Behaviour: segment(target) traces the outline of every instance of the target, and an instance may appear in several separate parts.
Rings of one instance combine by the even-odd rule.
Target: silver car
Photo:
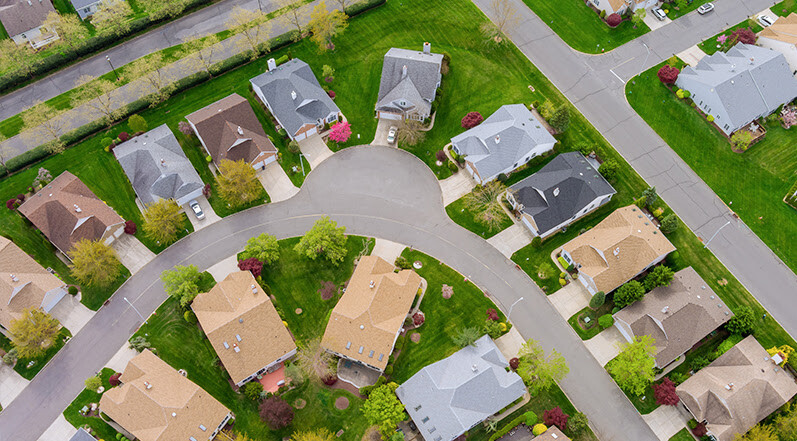
[[[205,218],[205,215],[201,208],[199,204],[196,200],[190,200],[189,205],[197,218],[197,219],[201,220]]]
[[[388,144],[393,144],[395,141],[398,128],[394,126],[390,128],[387,136],[387,140]]]
[[[666,15],[663,10],[663,9],[659,7],[656,7],[652,9],[653,14],[658,20],[663,21],[666,19]]]
[[[707,3],[702,5],[697,9],[698,13],[702,15],[714,10],[714,6],[713,3]]]

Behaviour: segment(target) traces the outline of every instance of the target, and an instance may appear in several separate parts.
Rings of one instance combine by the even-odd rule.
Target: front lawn
[[[63,413],[66,420],[76,428],[88,426],[92,435],[96,438],[110,441],[115,440],[118,432],[98,416],[85,416],[80,413],[84,406],[90,408],[92,403],[99,403],[102,394],[92,390],[88,390],[84,389],[66,409]],[[109,381],[110,376],[114,374],[114,370],[107,368],[103,368],[100,374],[102,381],[102,385],[106,391],[111,388]]]
[[[607,298],[604,304],[595,310],[588,306],[579,311],[569,318],[568,322],[582,340],[588,340],[594,337],[605,329],[599,325],[598,320],[602,315],[611,314],[614,304],[611,300]],[[589,317],[589,322],[584,321]],[[576,281],[571,283],[577,283]]]
[[[677,9],[673,3],[669,4],[664,4],[660,6],[664,9],[668,10],[667,17],[674,20],[695,10],[701,5],[709,2],[711,0],[691,0],[687,2],[687,6],[683,8]]]
[[[500,226],[496,228],[490,228],[478,219],[473,211],[467,208],[465,201],[466,195],[445,207],[446,212],[451,219],[457,224],[482,237],[487,239],[513,225],[513,221],[506,214],[502,214]]]
[[[722,35],[729,37],[732,32],[738,29],[749,28],[756,33],[760,32],[763,28],[753,19],[748,19],[737,24],[709,38],[698,44],[698,47],[706,53],[706,54],[711,55],[721,49],[720,45],[717,40]]]
[[[670,441],[694,441],[694,437],[691,434],[687,428],[684,428],[678,432],[673,436],[668,440]]]
[[[64,345],[67,339],[72,337],[71,333],[67,328],[62,327],[57,335],[55,343],[50,347],[41,355],[37,357],[27,358],[19,358],[14,367],[14,370],[27,380],[32,380],[39,371],[44,368],[49,361]],[[6,352],[10,351],[13,347],[11,340],[3,334],[0,334],[0,347]],[[33,365],[28,366],[32,361]]]

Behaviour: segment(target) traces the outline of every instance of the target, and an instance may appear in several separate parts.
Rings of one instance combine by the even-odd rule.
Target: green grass
[[[707,54],[712,55],[722,48],[716,46],[718,46],[717,38],[722,35],[730,36],[733,31],[743,28],[751,28],[752,31],[756,33],[760,32],[763,28],[753,19],[749,19],[735,25],[718,34],[711,37],[698,44],[698,47]]]
[[[650,31],[649,27],[644,22],[635,29],[630,20],[624,21],[616,28],[612,29],[588,6],[579,0],[561,0],[557,1],[541,0],[523,0],[526,5],[573,49],[583,52],[593,54],[611,50],[628,42]]]
[[[692,436],[687,428],[683,428],[669,439],[669,441],[694,441],[694,437]]]
[[[614,306],[613,302],[608,298],[605,303],[595,311],[588,306],[579,311],[569,318],[568,322],[582,340],[589,340],[604,330],[598,323],[598,319],[605,314],[610,314]],[[587,323],[583,321],[584,317],[589,317],[591,322]],[[570,283],[578,283],[576,280]]]
[[[85,406],[90,408],[92,403],[98,404],[102,395],[93,390],[88,390],[84,389],[71,404],[67,407],[63,413],[66,420],[76,428],[87,426],[91,427],[91,432],[96,438],[110,441],[116,439],[117,431],[98,416],[88,417],[80,414],[80,410]],[[111,388],[109,381],[110,376],[114,374],[114,370],[107,368],[103,368],[100,374],[102,380],[102,384],[106,391]]]
[[[445,207],[446,212],[451,219],[459,225],[480,236],[487,239],[513,225],[513,221],[505,214],[502,214],[500,225],[496,228],[491,228],[486,225],[476,218],[476,214],[468,208],[465,202],[464,196]]]
[[[797,209],[797,180],[794,185],[789,189],[784,197],[785,203],[791,206],[792,208]]]
[[[66,328],[62,327],[57,335],[55,344],[50,347],[41,355],[37,357],[25,358],[19,358],[13,369],[24,378],[31,381],[39,371],[44,368],[51,358],[64,346],[66,338],[71,338],[73,334]],[[0,347],[7,353],[13,346],[11,340],[3,334],[0,334]],[[36,363],[32,366],[28,368],[28,363],[32,361]]]
[[[0,23],[0,40],[10,38],[2,23]]]
[[[687,7],[676,9],[674,4],[663,4],[661,7],[666,10],[669,10],[667,17],[674,20],[695,10],[701,5],[709,2],[711,0],[694,0],[687,3]]]

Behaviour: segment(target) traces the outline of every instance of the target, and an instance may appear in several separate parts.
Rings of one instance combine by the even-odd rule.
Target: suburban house
[[[498,412],[523,396],[527,392],[521,376],[508,369],[508,362],[490,337],[486,335],[478,339],[474,345],[469,345],[446,358],[423,368],[396,389],[396,394],[417,426],[425,441],[452,441],[470,429]]]
[[[412,119],[422,121],[431,116],[431,104],[435,99],[437,90],[440,86],[442,77],[441,70],[444,55],[431,53],[431,43],[425,42],[422,51],[418,51],[396,48],[392,48],[385,54],[377,102],[375,108],[376,118],[396,120]]]
[[[510,187],[507,198],[514,210],[520,213],[522,222],[534,236],[546,237],[567,226],[589,213],[609,202],[616,191],[580,152],[567,152],[557,156],[536,173]]]
[[[51,0],[0,0],[0,21],[9,37],[18,45],[23,44],[30,44],[34,49],[38,49],[50,43],[59,39],[58,33],[44,28],[42,26],[48,14],[55,11]]]
[[[75,10],[78,14],[81,20],[84,20],[88,17],[94,14],[100,7],[103,1],[104,0],[70,0]]]
[[[108,390],[102,395],[99,405],[100,411],[140,441],[212,440],[233,416],[230,410],[209,394],[147,349],[129,361],[120,379],[121,385]]]
[[[789,401],[797,392],[797,385],[793,376],[777,364],[783,361],[780,355],[770,356],[753,336],[748,336],[709,365],[699,371],[677,387],[676,392],[682,403],[698,422],[707,422],[708,435],[712,435],[719,441],[732,441],[736,439],[736,434],[744,434],[756,424]]]
[[[268,60],[268,71],[251,79],[250,82],[255,93],[292,140],[299,141],[322,131],[326,124],[331,124],[337,121],[342,116],[339,108],[320,85],[309,65],[300,59],[294,59],[278,66],[273,58]]]
[[[757,45],[765,48],[772,49],[783,54],[792,72],[797,72],[797,13],[792,13],[787,16],[778,18],[771,26],[765,27],[762,31],[758,33]]]
[[[39,308],[48,313],[64,296],[67,292],[65,283],[49,272],[7,238],[0,236],[0,326],[9,329],[12,321],[20,318],[26,308]]]
[[[204,184],[193,166],[186,156],[174,135],[166,124],[135,137],[115,147],[113,152],[131,183],[136,194],[145,206],[163,199],[173,199],[181,206],[202,195]]]
[[[734,315],[725,304],[697,273],[693,268],[689,267],[677,272],[669,285],[655,288],[640,300],[624,308],[614,315],[615,325],[626,340],[630,343],[637,336],[647,335],[655,339],[657,350],[655,357],[656,367],[662,369],[677,359],[706,336],[727,322]]]
[[[263,169],[267,164],[276,161],[277,149],[267,136],[249,103],[246,99],[237,94],[232,94],[185,117],[208,154],[217,166],[225,159],[236,161],[242,160],[256,169]]]
[[[84,239],[110,244],[123,233],[124,221],[115,211],[96,196],[83,182],[70,172],[65,171],[34,195],[28,198],[17,210],[24,216],[38,229],[63,253],[68,256],[71,249],[76,243]]]
[[[605,11],[607,16],[614,13],[623,14],[630,8],[632,12],[638,9],[646,9],[657,5],[658,0],[588,0],[590,4],[600,11]]]
[[[691,98],[700,110],[714,117],[714,122],[726,135],[730,135],[759,118],[773,113],[783,104],[793,101],[797,96],[797,81],[792,74],[792,70],[783,54],[773,50],[753,45],[738,43],[725,53],[721,51],[701,59],[695,67],[686,66],[678,76],[676,83],[678,87],[691,92]]]
[[[295,355],[297,349],[293,339],[270,299],[249,271],[237,271],[231,273],[208,292],[199,294],[194,300],[191,306],[202,328],[234,383],[239,387],[261,375],[280,367],[283,361]]]
[[[353,273],[345,292],[332,311],[321,344],[328,352],[382,372],[387,365],[396,340],[402,329],[404,321],[421,286],[421,277],[413,270],[403,270],[395,274],[393,265],[377,256],[364,256],[360,260]]]
[[[607,294],[661,261],[675,248],[653,223],[638,207],[632,205],[617,209],[594,227],[563,245],[560,256],[569,264],[575,266],[579,276],[577,280],[585,286],[592,295],[601,290]]]
[[[503,105],[480,124],[451,139],[453,152],[465,157],[466,169],[479,185],[494,180],[501,174],[507,174],[537,156],[552,150],[557,141],[538,118],[522,104]]]

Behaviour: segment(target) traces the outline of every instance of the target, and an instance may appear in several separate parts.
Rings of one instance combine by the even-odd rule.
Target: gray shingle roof
[[[325,119],[330,113],[337,113],[341,111],[319,84],[309,65],[300,59],[293,59],[279,66],[275,69],[254,77],[250,81],[252,85],[260,88],[276,117],[289,133],[294,134],[305,124],[316,124],[319,119]],[[292,97],[292,92],[296,92],[296,99]]]
[[[185,155],[180,145],[166,123],[158,127],[119,145],[114,149],[114,153],[126,174],[139,198],[145,204],[156,202],[161,199],[174,199],[182,204],[188,202],[181,200],[191,195],[197,196],[196,192],[205,186],[191,163]]]
[[[70,0],[70,1],[75,8],[76,10],[82,8],[92,5],[102,0]]]
[[[509,364],[489,336],[482,336],[473,346],[469,346],[444,359],[425,367],[396,389],[396,393],[426,441],[450,441],[522,396],[525,392],[525,387],[521,378],[517,374],[504,370]]]
[[[13,37],[17,35],[38,27],[42,25],[47,15],[55,10],[50,0],[39,0],[28,2],[28,0],[0,0],[0,20],[9,36]]]
[[[97,439],[95,438],[87,432],[82,428],[80,428],[70,439],[69,441],[97,441]]]
[[[538,146],[548,144],[552,147],[557,141],[547,130],[541,122],[522,104],[503,105],[479,125],[451,139],[452,143],[462,155],[467,156],[467,160],[472,162],[481,176],[485,181],[511,167]]]
[[[691,92],[696,103],[703,101],[710,104],[710,113],[716,117],[715,122],[725,133],[730,134],[757,118],[772,113],[782,104],[792,101],[797,95],[797,82],[784,56],[778,52],[757,46],[738,43],[726,53],[721,52],[705,57],[694,67],[688,66],[681,73],[676,82],[677,86]],[[730,128],[725,129],[726,123]]]
[[[510,187],[515,191],[514,198],[525,207],[522,211],[533,217],[540,233],[544,233],[570,219],[598,197],[611,195],[616,193],[612,186],[595,170],[580,152],[568,152],[557,156],[536,173]]]
[[[421,115],[428,115],[441,77],[442,54],[426,54],[421,51],[416,51],[397,48],[392,48],[385,54],[384,59],[376,109],[391,112],[402,112],[416,109]],[[406,65],[406,75],[403,73]]]

